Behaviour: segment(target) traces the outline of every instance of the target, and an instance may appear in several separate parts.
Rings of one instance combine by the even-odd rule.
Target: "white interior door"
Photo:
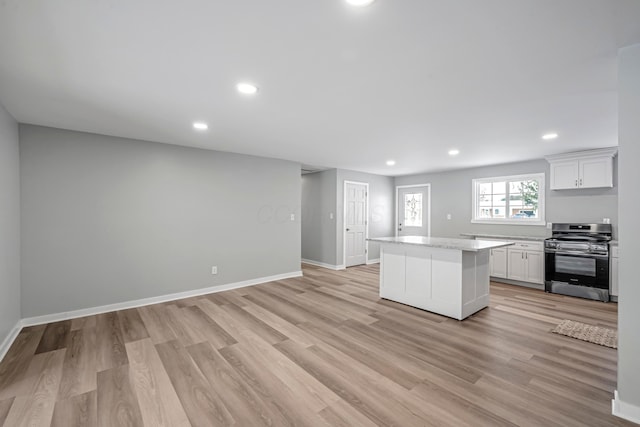
[[[366,264],[366,247],[367,207],[368,185],[363,183],[357,183],[345,182],[345,218],[344,222],[345,228],[345,267]]]
[[[397,236],[430,236],[430,185],[426,184],[425,185],[407,186],[401,186],[397,187]]]

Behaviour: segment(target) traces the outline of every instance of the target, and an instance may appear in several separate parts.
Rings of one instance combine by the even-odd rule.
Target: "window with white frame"
[[[540,225],[545,224],[544,211],[545,191],[544,174],[536,174],[473,179],[473,213],[472,222],[477,223],[521,224]]]

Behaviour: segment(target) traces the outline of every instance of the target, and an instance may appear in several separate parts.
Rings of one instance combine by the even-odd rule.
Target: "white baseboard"
[[[133,308],[197,296],[220,292],[284,279],[303,276],[301,271],[295,271],[293,272],[264,277],[238,282],[188,291],[135,300],[78,310],[33,317],[23,319],[20,323],[22,327],[42,324],[82,317],[120,310]]]
[[[376,259],[371,259],[367,260],[366,264],[368,265],[380,263],[380,259],[378,258]]]
[[[640,424],[640,407],[620,400],[618,395],[618,391],[616,389],[614,392],[614,398],[612,401],[612,414],[620,418],[622,418],[635,423]]]
[[[301,262],[307,264],[321,267],[333,270],[340,270],[345,269],[345,265],[334,265],[322,262],[306,259],[302,259]]]
[[[0,345],[0,361],[2,361],[16,338],[23,327],[21,319],[20,321],[19,319],[14,327]]]

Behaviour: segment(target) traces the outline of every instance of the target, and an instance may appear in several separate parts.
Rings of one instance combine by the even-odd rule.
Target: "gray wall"
[[[21,317],[20,308],[20,185],[19,162],[19,142],[18,125],[0,103],[0,344],[4,341]]]
[[[431,234],[435,237],[459,237],[459,233],[480,233],[537,236],[546,236],[551,232],[544,226],[518,225],[476,224],[470,222],[472,215],[472,179],[480,178],[545,172],[546,198],[546,222],[601,222],[604,217],[610,218],[616,235],[618,218],[617,156],[614,160],[614,187],[602,189],[566,190],[549,190],[549,163],[544,159],[438,173],[396,177],[394,185],[405,185],[430,183],[432,192],[431,205]],[[445,219],[449,212],[452,216],[451,220]]]
[[[619,268],[619,313],[618,390],[620,400],[640,408],[640,370],[637,365],[640,358],[640,316],[638,308],[640,304],[640,285],[638,281],[638,269],[636,264],[640,258],[640,224],[637,219],[640,208],[640,198],[638,194],[638,185],[640,181],[640,120],[640,66],[640,44],[620,50],[619,75],[619,136],[620,158],[620,228],[619,247],[620,251]]]
[[[351,181],[369,183],[369,237],[376,237],[389,236],[393,234],[393,217],[394,193],[393,178],[348,170],[333,169],[302,176],[303,201],[302,222],[302,258],[329,264],[333,266],[340,266],[344,264],[343,252],[344,238],[344,181]],[[374,260],[379,258],[379,244],[369,243],[368,260]],[[330,213],[334,213],[334,219],[329,218]]]
[[[34,126],[20,125],[22,194],[22,316],[29,317],[97,306],[299,271],[301,230],[298,216],[292,222],[289,215],[300,210],[300,165],[291,162]],[[218,275],[211,275],[212,265],[218,265]]]
[[[302,258],[332,265],[336,265],[335,251],[336,247],[336,191],[337,169],[323,171],[302,175]],[[333,220],[329,217],[333,213]]]
[[[369,184],[369,237],[383,237],[393,235],[394,189],[394,181],[392,177],[383,176],[347,170],[337,169],[337,209],[338,213],[336,224],[336,265],[344,265],[344,256],[343,252],[344,240],[344,181],[364,182]],[[371,243],[367,246],[369,250],[368,260],[380,259],[379,244]]]

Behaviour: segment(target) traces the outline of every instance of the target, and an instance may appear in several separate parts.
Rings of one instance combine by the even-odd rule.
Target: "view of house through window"
[[[474,180],[474,213],[473,222],[544,223],[544,174],[522,176],[498,177]]]
[[[420,193],[405,193],[404,197],[405,201],[405,206],[404,213],[405,211],[404,225],[410,227],[422,227],[422,195],[424,194]]]

